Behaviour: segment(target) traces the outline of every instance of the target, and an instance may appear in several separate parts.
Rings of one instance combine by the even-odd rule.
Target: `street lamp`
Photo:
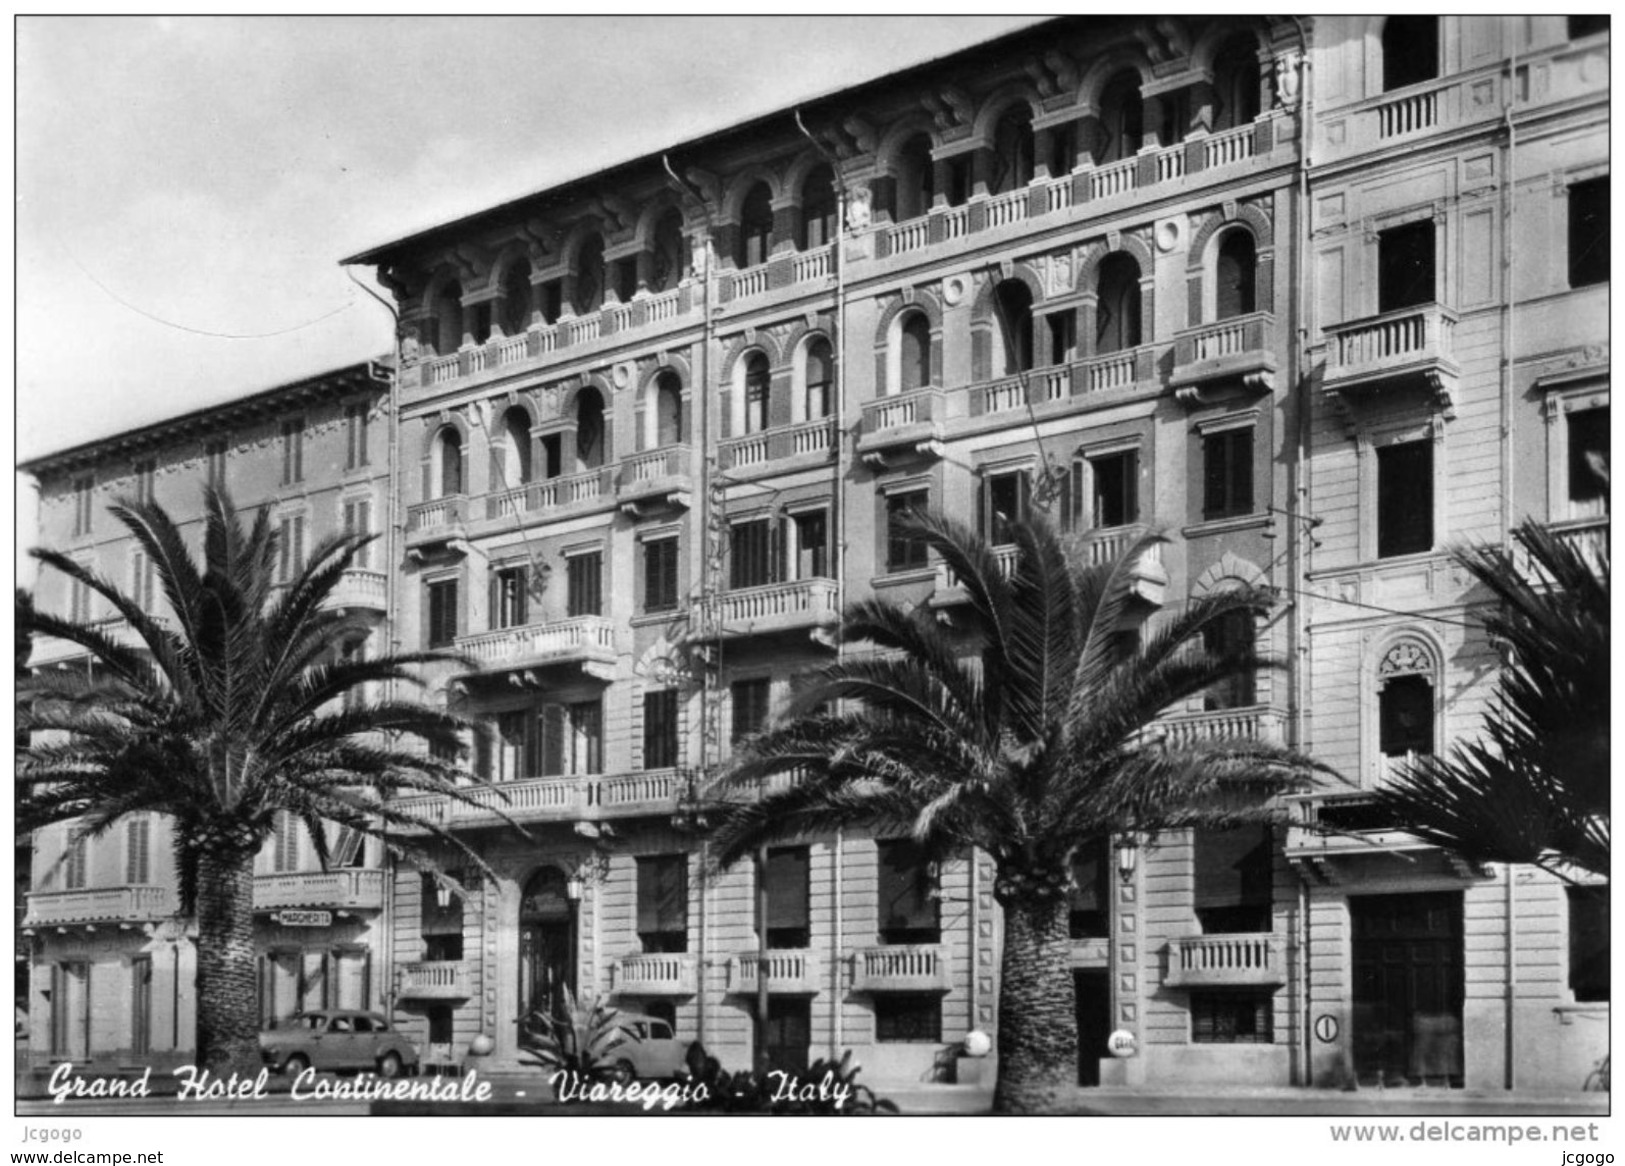
[[[1123,833],[1118,836],[1115,847],[1117,869],[1121,882],[1127,884],[1132,878],[1137,864],[1138,842],[1134,835],[1129,833]]]

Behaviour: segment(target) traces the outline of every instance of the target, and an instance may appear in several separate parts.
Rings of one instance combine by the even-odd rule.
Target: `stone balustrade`
[[[147,922],[173,915],[178,907],[172,890],[165,886],[131,884],[119,887],[89,888],[54,891],[34,891],[27,894],[23,927],[82,924]]]
[[[1180,937],[1169,941],[1167,969],[1163,983],[1165,987],[1192,989],[1242,987],[1275,987],[1287,982],[1282,937],[1268,933],[1235,933]]]
[[[952,986],[945,948],[941,945],[886,945],[859,950],[852,956],[852,990],[870,992],[947,991]]]
[[[820,988],[819,960],[816,953],[807,949],[779,949],[767,951],[768,990],[770,994],[816,994]],[[733,994],[749,995],[758,992],[759,953],[752,951],[731,956],[728,963],[728,991]]]
[[[698,990],[698,956],[687,953],[637,953],[620,957],[613,964],[612,991],[619,995],[644,996],[694,995]]]
[[[472,974],[466,961],[421,961],[399,965],[399,999],[444,1000],[466,999],[472,996]]]
[[[325,871],[303,871],[257,874],[254,881],[254,907],[258,911],[292,908],[381,909],[383,904],[383,870],[344,868]]]

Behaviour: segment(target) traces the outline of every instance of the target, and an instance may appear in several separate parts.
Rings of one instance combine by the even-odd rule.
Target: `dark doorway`
[[[798,1074],[805,1073],[809,1067],[811,1028],[811,1001],[805,998],[770,997],[766,1038],[768,1069]]]
[[[151,1046],[152,998],[152,961],[150,956],[140,956],[131,960],[132,990],[131,1013],[131,1054],[141,1055],[149,1053]]]
[[[1074,969],[1074,980],[1076,1020],[1078,1031],[1078,1083],[1083,1086],[1099,1086],[1101,1059],[1110,1055],[1107,1045],[1111,1029],[1111,1010],[1109,977],[1106,969]]]
[[[1362,1083],[1391,1085],[1422,1084],[1462,1086],[1462,1004],[1464,992],[1462,898],[1459,893],[1360,896],[1350,899],[1354,984],[1353,1041],[1356,1073]]]
[[[567,882],[563,873],[556,868],[548,867],[537,872],[526,885],[520,908],[519,929],[520,949],[519,1016],[523,1018],[538,1010],[556,1011],[562,1001],[564,990],[575,991],[575,911],[567,893]]]

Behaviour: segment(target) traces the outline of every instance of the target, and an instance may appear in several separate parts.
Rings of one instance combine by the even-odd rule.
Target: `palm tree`
[[[1145,638],[1123,630],[1133,608],[1131,567],[1161,536],[1142,537],[1113,564],[1087,569],[1045,521],[1012,524],[1017,559],[1008,579],[987,541],[953,520],[919,519],[916,530],[956,576],[967,598],[958,637],[929,614],[877,598],[855,603],[842,620],[842,641],[871,645],[877,651],[843,657],[811,676],[782,721],[742,745],[723,781],[749,789],[769,774],[801,773],[794,786],[724,807],[717,832],[717,862],[728,866],[765,842],[860,824],[906,831],[936,856],[974,846],[993,857],[1004,935],[998,1021],[999,1075],[993,1104],[1000,1111],[1042,1111],[1074,1076],[1078,1042],[1069,968],[1068,899],[1074,853],[1120,834],[1143,835],[1197,825],[1223,826],[1270,817],[1266,797],[1301,781],[1311,764],[1285,749],[1249,740],[1221,740],[1174,748],[1156,731],[1155,720],[1170,706],[1261,664],[1250,648],[1220,655],[1202,648],[1203,633],[1234,612],[1257,616],[1273,606],[1270,594],[1241,588],[1193,600]]]
[[[1416,835],[1478,862],[1533,863],[1566,878],[1565,868],[1576,867],[1607,878],[1610,860],[1609,725],[1609,558],[1606,540],[1589,551],[1536,522],[1526,522],[1512,532],[1521,553],[1494,545],[1456,549],[1453,557],[1500,602],[1483,624],[1509,656],[1479,739],[1457,743],[1448,755],[1420,758],[1378,797]]]
[[[426,846],[436,837],[483,871],[484,861],[439,826],[386,800],[402,789],[469,801],[458,767],[436,757],[454,755],[468,721],[413,701],[369,694],[415,684],[414,665],[451,658],[431,652],[344,659],[338,645],[366,628],[326,603],[369,535],[346,534],[322,541],[280,594],[273,583],[279,541],[263,509],[246,529],[227,493],[207,488],[202,559],[194,561],[172,517],[156,504],[124,499],[109,509],[150,559],[172,615],[154,617],[112,582],[59,552],[35,549],[34,557],[103,597],[140,645],[121,643],[106,628],[35,611],[25,615],[28,631],[78,644],[92,657],[89,670],[42,672],[27,682],[27,728],[40,733],[19,761],[21,830],[74,818],[90,838],[108,831],[126,814],[157,811],[172,820],[182,911],[196,911],[198,934],[198,1051],[200,1063],[218,1071],[258,1069],[252,872],[255,857],[283,812],[302,823],[324,868],[329,859],[325,822],[383,839],[386,847],[450,885]],[[405,747],[414,738],[432,747],[427,755]]]

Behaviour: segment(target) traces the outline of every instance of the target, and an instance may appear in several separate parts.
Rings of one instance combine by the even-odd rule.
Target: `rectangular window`
[[[879,888],[878,912],[880,941],[885,944],[934,944],[941,942],[940,905],[934,871],[918,844],[911,839],[897,839],[878,842]]]
[[[1435,225],[1430,218],[1378,232],[1378,313],[1384,313],[1435,302]]]
[[[788,519],[787,528],[790,544],[788,557],[791,578],[798,579],[829,578],[829,543],[827,512],[821,509],[797,514]]]
[[[76,579],[70,582],[70,619],[77,623],[89,622],[90,617],[92,592],[86,584]]]
[[[303,454],[304,422],[301,417],[281,423],[282,474],[282,485],[288,485],[303,481]]]
[[[305,552],[305,519],[303,515],[288,515],[281,518],[278,528],[278,583],[290,583],[303,568]]]
[[[496,749],[491,780],[498,782],[519,781],[543,774],[542,742],[543,722],[534,710],[517,710],[498,714]]]
[[[602,614],[602,557],[600,552],[594,552],[572,555],[567,558],[567,615],[573,617]]]
[[[1379,559],[1429,551],[1433,546],[1433,451],[1431,441],[1420,440],[1379,447],[1376,452],[1377,482],[1377,551]]]
[[[1138,450],[1126,450],[1121,452],[1087,459],[1093,484],[1092,523],[1095,528],[1109,528],[1131,525],[1138,521],[1138,488],[1139,468]]]
[[[1609,886],[1579,886],[1567,888],[1569,936],[1569,962],[1568,983],[1575,1002],[1605,1002],[1610,1000]]]
[[[275,824],[273,830],[273,870],[278,873],[285,873],[297,871],[299,863],[298,831],[299,823],[292,813],[285,811],[278,811],[275,817]]]
[[[126,825],[125,836],[125,851],[126,859],[125,882],[131,885],[144,885],[152,882],[150,861],[151,843],[151,819],[143,814],[129,820]]]
[[[886,499],[887,519],[887,543],[886,566],[888,571],[900,571],[925,567],[928,563],[928,545],[922,536],[905,529],[905,522],[912,515],[925,513],[929,505],[929,493],[925,489],[887,495]]]
[[[1403,675],[1390,678],[1379,691],[1379,749],[1386,757],[1404,757],[1433,753],[1434,721],[1434,695],[1432,686],[1423,675]]]
[[[1608,174],[1571,185],[1568,192],[1568,264],[1569,286],[1573,288],[1609,282],[1609,238],[1610,230],[1609,195],[1610,180]]]
[[[346,469],[350,470],[365,467],[369,464],[370,456],[368,443],[369,407],[364,403],[356,403],[345,407],[346,455]]]
[[[1273,874],[1272,833],[1268,825],[1251,825],[1225,829],[1196,829],[1193,833],[1193,866],[1194,908],[1204,934],[1271,932],[1272,928]]]
[[[875,1024],[875,1038],[878,1043],[940,1043],[942,1030],[942,998],[935,994],[911,993],[881,993],[874,996]]]
[[[739,589],[765,585],[774,581],[773,558],[773,523],[766,518],[732,524],[730,528],[729,551],[729,589]]]
[[[502,629],[519,627],[528,623],[528,567],[524,563],[497,569],[491,576],[490,617],[492,629]]]
[[[645,953],[684,953],[687,949],[688,858],[684,853],[640,857],[636,859],[637,881],[637,931]]]
[[[88,875],[88,853],[90,842],[82,826],[75,825],[69,827],[67,834],[67,857],[64,863],[63,878],[64,890],[82,889],[86,887]]]
[[[1051,313],[1044,318],[1049,336],[1049,364],[1056,367],[1069,364],[1077,357],[1076,344],[1076,315],[1071,311]],[[1066,170],[1059,173],[1067,173],[1070,169],[1069,165]]]
[[[1203,518],[1210,519],[1245,515],[1253,512],[1253,431],[1250,427],[1226,430],[1203,436],[1204,482]]]
[[[1108,867],[1110,849],[1107,837],[1101,836],[1079,847],[1073,856],[1072,865],[1073,884],[1069,894],[1069,936],[1074,939],[1108,938],[1109,934],[1109,907],[1110,885]]]
[[[91,534],[92,526],[94,480],[89,475],[75,479],[73,486],[75,510],[74,529],[75,537]]]
[[[643,694],[643,768],[648,769],[670,768],[677,764],[679,748],[678,719],[678,693],[674,688]]]
[[[1566,413],[1568,456],[1567,476],[1571,518],[1599,516],[1607,512],[1607,485],[1598,471],[1607,469],[1610,451],[1610,408],[1602,406]]]
[[[227,444],[224,440],[213,440],[205,444],[206,471],[208,483],[218,488],[226,484]]]
[[[984,481],[982,527],[984,535],[992,545],[1003,546],[1013,543],[1013,525],[1027,520],[1030,494],[1030,479],[1025,470],[988,475]]]
[[[570,704],[567,709],[569,736],[570,775],[596,775],[602,772],[603,730],[601,701],[594,700]]]
[[[365,637],[349,638],[341,644],[340,652],[343,662],[347,664],[358,664],[364,662],[367,657]],[[367,693],[365,683],[346,688],[342,698],[343,707],[347,710],[355,710],[365,701]]]
[[[678,605],[678,539],[674,537],[648,541],[643,544],[644,568],[644,610],[650,612],[674,610]]]
[[[806,847],[786,847],[768,850],[766,869],[767,895],[767,946],[771,949],[800,949],[810,946],[809,890],[810,886],[810,850]]]
[[[1191,993],[1191,1038],[1194,1043],[1273,1043],[1273,997],[1269,992],[1229,992]]]
[[[151,503],[154,499],[155,479],[157,464],[155,459],[145,459],[134,464],[134,490],[136,499],[142,503]]]
[[[431,648],[448,646],[454,643],[459,631],[458,580],[449,579],[428,583],[425,588],[427,613],[427,646]]]
[[[346,534],[371,534],[371,500],[363,498],[346,500],[343,507],[343,526]],[[353,566],[360,569],[369,569],[371,565],[372,544],[368,543],[358,551],[353,561]]]
[[[1248,612],[1239,611],[1228,614],[1203,630],[1204,650],[1211,655],[1223,658],[1238,658],[1256,653],[1256,630],[1253,617]],[[1211,711],[1248,707],[1256,702],[1255,671],[1250,669],[1233,675],[1210,688],[1204,696],[1204,709]]]
[[[141,610],[149,614],[153,614],[156,597],[156,574],[153,562],[144,550],[137,549],[131,552],[131,584],[130,597]]]
[[[760,730],[768,721],[770,681],[767,677],[734,682],[731,686],[732,727],[730,741],[734,744]]]

